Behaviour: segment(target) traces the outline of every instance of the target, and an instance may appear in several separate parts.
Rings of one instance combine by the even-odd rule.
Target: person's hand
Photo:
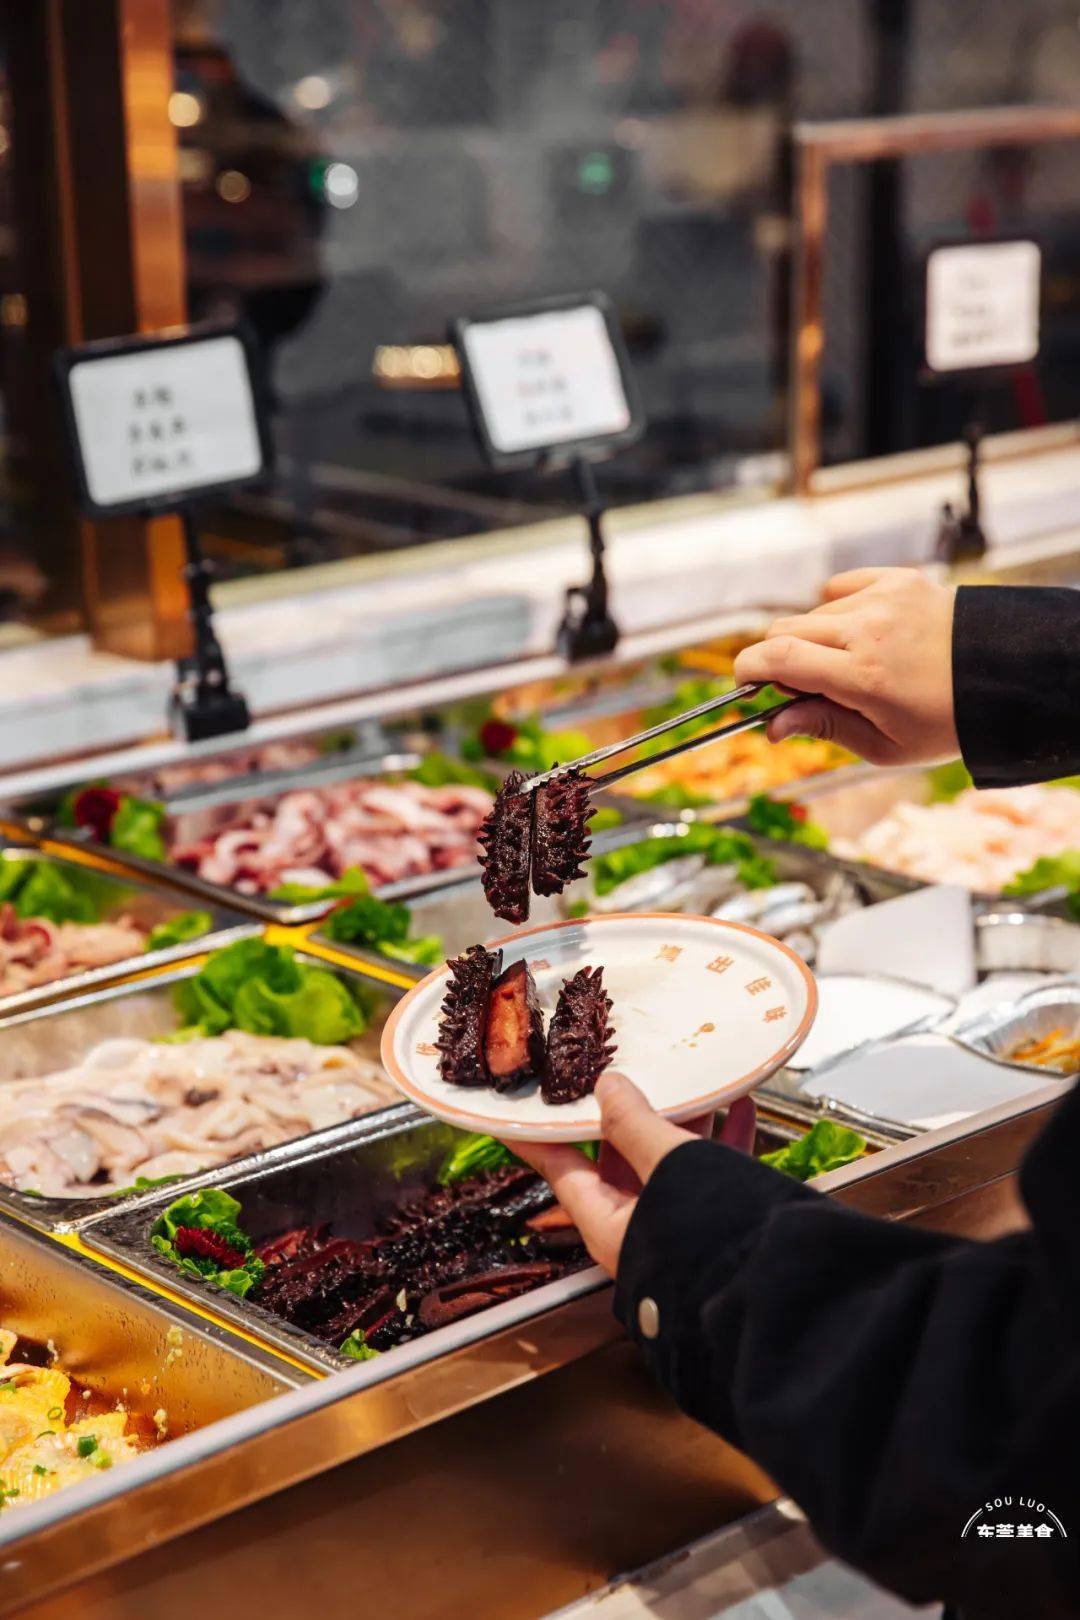
[[[610,1275],[615,1276],[623,1240],[642,1187],[662,1159],[681,1144],[711,1134],[712,1114],[692,1122],[690,1128],[676,1126],[655,1112],[637,1087],[626,1076],[610,1070],[599,1078],[595,1093],[601,1108],[603,1140],[598,1164],[589,1161],[577,1147],[567,1144],[513,1143],[513,1152],[548,1180],[559,1203],[577,1226],[592,1258]],[[746,1097],[731,1105],[721,1138],[748,1151],[754,1138],[755,1114],[753,1099]]]
[[[790,692],[813,694],[769,723],[768,734],[773,743],[793,735],[832,740],[877,765],[929,762],[955,756],[959,751],[954,717],[952,683],[952,626],[955,592],[908,568],[864,568],[836,575],[824,588],[823,605],[806,614],[776,619],[763,640],[738,654],[734,670],[736,682],[770,682]]]

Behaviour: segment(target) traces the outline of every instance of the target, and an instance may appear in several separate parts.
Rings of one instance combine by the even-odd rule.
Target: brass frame
[[[1028,145],[1080,138],[1080,109],[1061,107],[1022,107],[801,123],[795,126],[796,181],[795,198],[796,251],[793,280],[790,421],[791,479],[795,494],[823,493],[816,478],[821,466],[821,407],[820,370],[825,337],[823,308],[824,246],[828,215],[828,179],[832,166],[867,163],[929,153],[1005,145]],[[888,457],[891,481],[939,470],[941,448]],[[1021,440],[1023,446],[1001,454],[1033,453],[1045,434],[1047,449],[1061,446],[1061,424],[1025,434],[999,436]],[[841,469],[830,469],[828,494],[847,488]],[[865,462],[850,464],[850,485],[866,484]]]

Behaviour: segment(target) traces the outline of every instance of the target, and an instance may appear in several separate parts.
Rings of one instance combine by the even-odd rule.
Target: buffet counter
[[[508,769],[542,770],[727,690],[735,651],[760,630],[761,615],[728,613],[628,637],[614,660],[571,669],[549,660],[485,672],[265,721],[241,739],[188,749],[159,743],[8,775],[0,792],[0,1351],[0,1611],[30,1620],[178,1618],[229,1601],[268,1619],[362,1603],[404,1620],[453,1613],[532,1620],[775,1500],[775,1486],[744,1458],[682,1417],[652,1384],[612,1318],[610,1288],[537,1181],[490,1138],[468,1136],[402,1103],[379,1064],[379,1033],[398,999],[444,958],[500,932],[480,887],[475,836]],[[983,849],[963,769],[872,773],[830,745],[747,733],[675,761],[649,759],[623,791],[599,795],[586,874],[537,904],[534,923],[608,912],[684,912],[751,924],[815,966],[822,1009],[809,1040],[759,1092],[758,1155],[866,1213],[986,1238],[1022,1225],[1015,1169],[1080,1065],[1080,921],[1057,857],[1080,842],[1076,784],[1017,790]],[[53,1457],[83,1472],[60,1490]]]

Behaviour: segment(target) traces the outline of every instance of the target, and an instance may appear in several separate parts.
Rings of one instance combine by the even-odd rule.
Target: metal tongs
[[[605,746],[575,760],[564,763],[524,781],[518,790],[521,794],[530,793],[547,782],[572,770],[581,771],[674,730],[686,723],[756,695],[767,683],[747,683],[623,740]],[[683,739],[664,750],[625,764],[589,780],[591,789],[606,788],[638,771],[652,767],[670,758],[759,726],[799,701],[799,697],[791,697],[760,712],[745,716],[724,726]]]

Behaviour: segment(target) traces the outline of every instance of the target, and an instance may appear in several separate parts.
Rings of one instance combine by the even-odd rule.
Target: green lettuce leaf
[[[345,1339],[339,1347],[340,1353],[351,1359],[359,1362],[376,1359],[381,1353],[373,1348],[367,1343],[363,1330],[356,1329]]]
[[[200,937],[210,931],[213,925],[213,918],[209,912],[201,910],[190,910],[179,913],[154,927],[147,938],[146,948],[147,952],[164,950]]]
[[[696,823],[687,827],[685,833],[650,838],[594,858],[590,863],[591,882],[596,896],[604,896],[637,874],[685,855],[703,853],[710,865],[736,864],[740,883],[749,888],[766,887],[776,881],[775,865],[758,850],[748,835],[736,829]]]
[[[242,1298],[263,1279],[266,1265],[254,1254],[251,1240],[238,1223],[241,1206],[238,1201],[219,1189],[208,1188],[174,1200],[162,1213],[151,1227],[150,1241],[153,1248],[188,1274],[199,1276]],[[175,1246],[176,1233],[180,1227],[196,1227],[213,1232],[245,1257],[242,1268],[223,1268],[212,1258],[181,1256]]]
[[[1067,908],[1076,919],[1080,921],[1080,849],[1065,850],[1056,856],[1039,858],[1033,865],[1017,875],[1004,889],[1005,895],[1018,896],[1038,893],[1051,888],[1065,887],[1067,894]]]
[[[194,1027],[203,1035],[217,1035],[234,1028],[257,1034],[306,1038],[318,1044],[342,1045],[364,1032],[370,1021],[370,1007],[331,971],[297,962],[293,947],[271,945],[257,939],[240,941],[212,954],[199,973],[179,983],[174,990],[174,1003],[185,1031]]]
[[[930,790],[930,802],[950,802],[973,785],[971,776],[962,760],[957,759],[932,768],[926,772]]]
[[[43,860],[13,860],[0,863],[0,903],[10,903],[20,918],[41,917],[57,924],[68,922],[91,924],[99,922],[107,909],[121,898],[115,881],[92,869],[75,866],[66,867]]]
[[[500,784],[500,779],[495,773],[477,768],[463,760],[459,760],[435,749],[424,756],[419,765],[406,772],[408,779],[429,787],[436,787],[460,785],[476,787],[495,794]]]
[[[111,823],[108,840],[112,847],[153,861],[164,861],[167,857],[167,848],[161,829],[166,817],[165,807],[159,803],[123,796]]]
[[[823,1119],[816,1122],[804,1136],[783,1148],[761,1156],[761,1162],[799,1181],[805,1181],[852,1162],[865,1154],[868,1144],[863,1136],[831,1120]]]
[[[827,849],[829,840],[825,829],[808,818],[802,806],[781,800],[775,800],[764,792],[751,797],[747,812],[747,821],[755,833],[768,838],[799,844],[810,848]]]

